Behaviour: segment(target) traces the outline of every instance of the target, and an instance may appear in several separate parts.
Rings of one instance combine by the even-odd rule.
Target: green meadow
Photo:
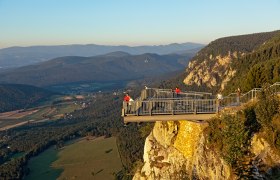
[[[58,158],[57,154],[57,150],[53,147],[52,147],[35,157],[31,159],[28,163],[28,167],[30,170],[29,174],[28,175],[25,179],[28,180],[49,180],[56,179],[62,173],[63,169],[55,169],[51,167],[51,164]]]
[[[114,174],[121,170],[122,166],[116,144],[116,138],[112,137],[106,139],[102,138],[98,138],[94,140],[82,140],[76,143],[67,146],[58,153],[58,159],[52,164],[53,168],[62,169],[64,170],[58,179],[110,179],[114,179]]]
[[[55,150],[54,147],[50,148],[39,155],[39,156],[32,158],[28,164],[28,168],[30,169],[30,174],[25,178],[28,180],[33,180],[38,179],[42,180],[49,179],[92,179],[99,180],[110,179],[114,179],[114,175],[120,171],[122,167],[121,161],[119,155],[116,143],[116,138],[114,137],[103,139],[105,138],[100,137],[92,140],[88,140],[84,139],[68,145],[63,148],[59,150]]]

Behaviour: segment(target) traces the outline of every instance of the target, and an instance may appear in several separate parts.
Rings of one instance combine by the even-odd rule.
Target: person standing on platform
[[[222,99],[223,101],[223,97],[220,91],[217,95],[217,107],[218,113],[220,111],[221,103]]]
[[[241,91],[239,87],[236,91],[237,97],[237,105],[239,106],[240,105],[240,101]]]
[[[127,113],[131,110],[129,110],[129,106],[131,98],[128,93],[124,96],[124,100],[123,98],[125,104],[126,103],[125,107],[124,105],[125,109],[125,113]]]
[[[175,90],[176,97],[179,97],[179,95],[181,92],[181,91],[177,86]]]

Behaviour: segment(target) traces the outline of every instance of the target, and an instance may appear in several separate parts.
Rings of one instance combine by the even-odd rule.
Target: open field
[[[0,127],[0,131],[9,130],[7,129],[14,128],[20,126],[21,126],[28,123],[32,123],[34,120],[27,121],[23,121],[16,123],[14,121],[10,122],[9,120],[5,120],[9,122],[8,123],[2,122],[1,121]],[[11,124],[8,124],[9,123]]]
[[[76,95],[75,98],[78,99],[83,99],[86,98],[82,95]]]
[[[116,81],[112,82],[101,82],[103,83],[91,82],[73,83],[57,85],[52,85],[47,88],[53,91],[62,93],[67,94],[75,94],[92,92],[105,91],[122,88],[126,86],[128,82],[129,81]]]
[[[0,113],[0,131],[12,128],[23,125],[29,122],[30,123],[35,123],[42,122],[50,120],[56,120],[64,117],[65,114],[73,112],[73,111],[81,108],[82,107],[78,104],[73,103],[75,102],[64,102],[54,105],[46,106],[42,106],[25,110],[19,110],[2,113]]]
[[[114,174],[121,170],[121,166],[122,167],[116,144],[116,138],[112,137],[113,138],[102,139],[104,138],[98,138],[94,140],[82,140],[73,144],[69,145],[64,148],[59,152],[58,159],[52,164],[53,168],[61,169],[65,169],[64,170],[58,179],[93,179],[97,180],[98,179],[102,180],[106,179],[114,179]]]
[[[39,155],[31,159],[28,163],[28,167],[30,170],[30,171],[29,175],[24,179],[29,180],[43,180],[56,179],[62,171],[62,169],[55,169],[51,168],[51,164],[58,158],[57,154],[57,150],[53,147],[51,147]]]
[[[75,110],[80,109],[80,105],[74,104],[75,103],[71,103],[67,104],[58,105],[54,108],[56,109],[47,115],[52,116],[54,116],[63,114],[73,112]]]
[[[3,118],[11,116],[14,114],[18,113],[20,110],[14,110],[16,111],[12,111],[1,113],[0,114],[0,118]]]
[[[17,119],[22,118],[28,115],[30,115],[38,111],[39,110],[28,110],[22,111],[24,110],[15,110],[17,111],[13,111],[2,113],[0,113],[0,119]]]

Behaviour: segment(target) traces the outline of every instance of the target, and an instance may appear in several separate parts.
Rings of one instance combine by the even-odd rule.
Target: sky
[[[0,48],[15,46],[50,45],[77,44],[129,45],[131,46],[144,45],[154,45],[174,43],[193,42],[206,44],[218,38],[227,36],[270,31],[276,30],[280,30],[280,0],[169,0],[0,0]]]

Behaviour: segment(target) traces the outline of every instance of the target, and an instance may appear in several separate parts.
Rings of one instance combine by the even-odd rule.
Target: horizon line
[[[106,46],[111,46],[115,47],[120,46],[134,47],[149,46],[166,46],[174,44],[178,44],[179,45],[189,43],[197,44],[206,46],[204,45],[210,44],[208,43],[190,42],[190,41],[188,42],[184,42],[180,43],[176,42],[172,43],[154,44],[141,44],[137,45],[119,44],[108,44],[88,43],[82,44],[84,43],[78,44],[80,43],[61,44],[56,44],[50,45],[52,44],[47,44],[43,45],[43,44],[34,45],[30,45],[24,46],[18,45],[3,47],[2,49],[0,46],[0,50],[4,49],[13,48],[20,48],[37,47],[43,47],[60,46],[73,46],[78,45],[85,46],[89,45]]]

